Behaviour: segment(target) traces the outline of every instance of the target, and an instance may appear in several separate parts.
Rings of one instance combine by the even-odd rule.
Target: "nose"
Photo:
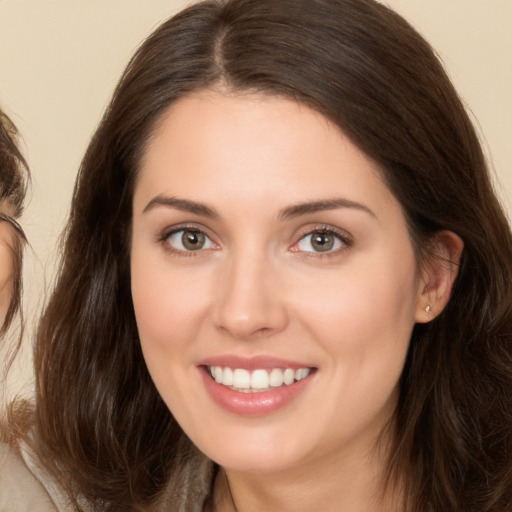
[[[226,333],[231,337],[238,340],[251,340],[270,336],[285,329],[288,323],[288,315],[281,283],[276,271],[264,257],[241,257],[233,260],[226,264],[225,272],[219,273],[219,288],[213,314],[214,321],[216,328]]]

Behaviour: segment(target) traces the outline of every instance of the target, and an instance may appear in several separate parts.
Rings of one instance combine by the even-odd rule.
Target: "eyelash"
[[[302,233],[299,238],[290,248],[290,252],[299,253],[304,257],[323,258],[333,257],[347,250],[354,244],[347,232],[328,226],[323,225],[321,226],[316,226]],[[167,229],[158,237],[158,242],[162,244],[165,250],[170,252],[179,256],[192,257],[196,257],[206,250],[211,250],[216,248],[217,246],[207,234],[204,229],[195,225],[190,225],[186,224]],[[169,238],[181,232],[185,232],[196,233],[204,236],[214,247],[202,248],[195,250],[178,249],[169,243]],[[338,242],[342,245],[334,249],[329,249],[324,252],[318,251],[308,251],[297,249],[300,243],[313,234],[331,236],[336,239],[334,243]]]
[[[195,257],[199,255],[198,253],[202,253],[205,249],[201,248],[196,250],[185,250],[176,248],[169,242],[169,238],[181,232],[188,232],[202,235],[213,245],[217,246],[206,233],[204,229],[194,225],[189,225],[185,224],[185,225],[176,226],[170,229],[166,229],[158,238],[158,242],[162,244],[165,250],[179,256],[191,257]]]
[[[290,250],[293,252],[301,253],[302,257],[321,258],[329,258],[334,257],[347,250],[353,245],[353,241],[348,233],[330,226],[322,225],[324,226],[315,226],[301,234],[300,238],[294,244]],[[340,247],[338,247],[333,250],[331,249],[324,252],[318,251],[301,251],[295,248],[300,244],[301,241],[314,234],[325,235],[334,237],[340,244]]]

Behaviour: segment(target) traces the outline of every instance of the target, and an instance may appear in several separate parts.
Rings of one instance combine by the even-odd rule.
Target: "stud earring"
[[[427,305],[425,309],[425,310],[427,314],[431,312],[432,309],[430,305]]]

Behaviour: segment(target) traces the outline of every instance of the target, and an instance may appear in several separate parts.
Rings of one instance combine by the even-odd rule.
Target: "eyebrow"
[[[369,208],[363,204],[342,198],[335,198],[330,199],[301,203],[287,207],[280,212],[279,217],[282,220],[289,220],[301,216],[322,211],[344,208],[356,209],[367,213],[376,219],[375,213]]]
[[[301,203],[289,206],[283,209],[279,212],[278,218],[284,221],[289,220],[305,215],[322,211],[344,208],[356,209],[364,212],[376,218],[375,213],[369,208],[361,203],[342,198],[328,199]],[[217,211],[203,203],[181,198],[159,195],[151,199],[142,212],[146,213],[158,207],[168,207],[214,219],[219,219],[221,217]]]
[[[142,213],[146,213],[158,207],[165,207],[177,209],[182,211],[216,219],[220,219],[220,215],[212,208],[204,204],[187,199],[158,195],[148,202]]]

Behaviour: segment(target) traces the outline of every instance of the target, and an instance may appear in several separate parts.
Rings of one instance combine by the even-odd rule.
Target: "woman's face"
[[[131,256],[131,285],[137,323],[146,364],[160,394],[187,435],[207,455],[226,468],[245,471],[280,471],[369,452],[395,408],[397,388],[414,323],[425,307],[422,282],[401,206],[380,179],[378,167],[343,135],[340,130],[315,111],[289,100],[258,95],[232,95],[206,90],[182,99],[167,112],[147,146],[134,192]]]

